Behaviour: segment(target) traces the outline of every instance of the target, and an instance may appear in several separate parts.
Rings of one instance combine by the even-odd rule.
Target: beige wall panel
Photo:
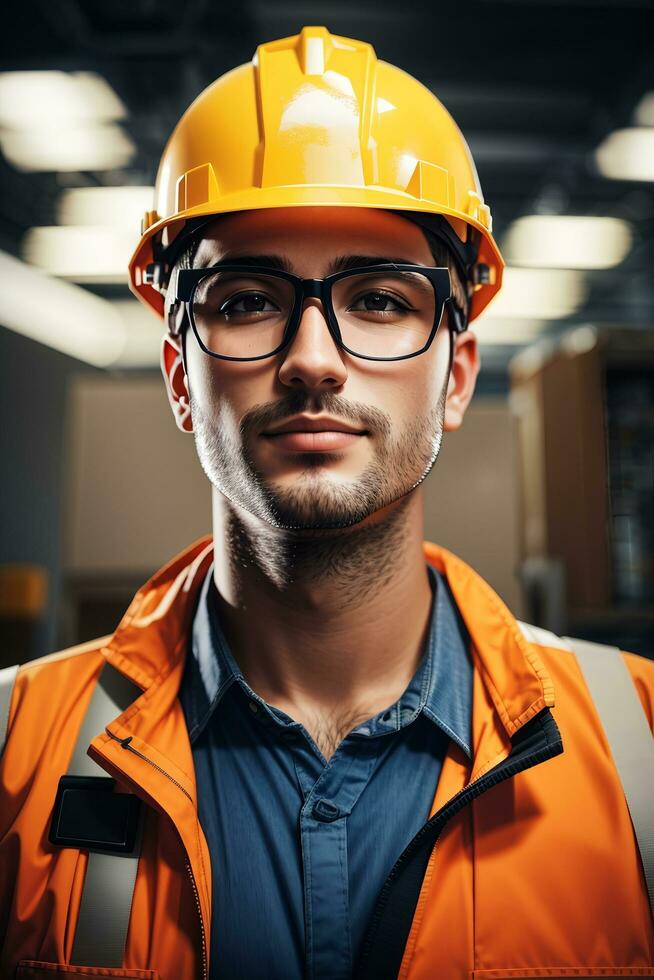
[[[483,576],[518,618],[524,615],[522,596],[516,573],[520,560],[520,505],[518,487],[518,448],[516,424],[505,399],[479,399],[472,401],[460,431],[445,434],[438,460],[424,485],[425,499],[425,537],[453,551]]]
[[[160,377],[116,378],[80,377],[70,388],[68,411],[68,454],[64,554],[64,566],[69,571],[119,572],[133,570],[153,571],[201,535],[211,533],[211,489],[197,458],[193,435],[178,431]]]

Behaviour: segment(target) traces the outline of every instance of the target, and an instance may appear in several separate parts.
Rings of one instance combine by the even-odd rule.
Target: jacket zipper
[[[461,790],[421,828],[399,857],[382,887],[365,936],[354,977],[358,980],[395,980],[399,972],[426,868],[426,864],[422,871],[412,909],[400,906],[409,929],[395,929],[395,942],[382,933],[381,926],[394,887],[422,842],[433,832],[435,836],[427,857],[427,863],[447,822],[469,803],[493,786],[564,751],[559,729],[549,710],[545,709],[524,726],[516,735],[510,755],[482,777],[478,777]],[[382,941],[374,947],[375,940],[381,931]],[[391,911],[391,917],[397,921],[397,912]]]
[[[186,867],[191,882],[200,924],[202,955],[202,980],[207,980],[208,974],[208,969],[206,945],[206,935],[197,886],[189,860],[186,858]],[[192,798],[185,788],[165,770],[152,760],[131,745],[132,736],[122,739],[113,734],[109,729],[104,729],[114,740],[118,741],[123,749],[131,751],[165,776],[184,793],[187,798],[192,802]]]
[[[208,970],[206,947],[206,939],[205,932],[197,886],[190,863],[187,858],[186,866],[192,886],[201,929],[202,961],[202,974],[203,980],[207,980]]]

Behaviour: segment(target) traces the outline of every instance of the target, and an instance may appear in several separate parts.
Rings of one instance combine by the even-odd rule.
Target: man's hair
[[[176,260],[173,270],[176,268],[183,269],[191,269],[193,266],[193,262],[198,249],[203,237],[201,232],[197,232],[184,247]]]
[[[468,281],[464,281],[461,276],[458,265],[451,250],[444,242],[428,229],[423,228],[422,231],[425,236],[434,260],[435,265],[447,267],[450,273],[453,300],[458,308],[464,313],[466,320],[469,310],[469,303],[471,292],[471,285]]]
[[[462,281],[458,266],[449,247],[430,231],[423,228],[422,230],[426,238],[436,266],[448,267],[450,273],[453,298],[456,305],[462,311],[467,319],[469,307],[469,284]],[[174,268],[189,269],[193,268],[193,262],[203,236],[200,230],[184,247],[177,258]]]

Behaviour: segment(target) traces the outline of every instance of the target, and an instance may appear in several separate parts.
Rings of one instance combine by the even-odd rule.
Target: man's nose
[[[344,360],[345,353],[338,347],[329,330],[322,302],[316,298],[310,298],[305,300],[300,323],[291,344],[283,353],[283,360],[279,372],[280,381],[289,386],[298,386],[302,384],[310,388],[325,387],[337,387],[343,384],[348,376]]]

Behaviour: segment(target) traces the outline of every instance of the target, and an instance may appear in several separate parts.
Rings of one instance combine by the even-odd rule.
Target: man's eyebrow
[[[336,256],[331,262],[328,269],[328,274],[349,270],[355,268],[384,264],[416,264],[406,257],[392,257],[376,255],[350,255]],[[243,255],[232,252],[226,252],[217,263],[210,263],[211,265],[226,261],[232,262],[248,266],[263,266],[290,273],[295,273],[292,265],[286,256],[275,254]]]
[[[353,268],[377,265],[380,264],[417,264],[407,257],[398,257],[374,255],[343,255],[337,257],[330,263],[329,272],[332,273],[343,271],[347,271]]]

